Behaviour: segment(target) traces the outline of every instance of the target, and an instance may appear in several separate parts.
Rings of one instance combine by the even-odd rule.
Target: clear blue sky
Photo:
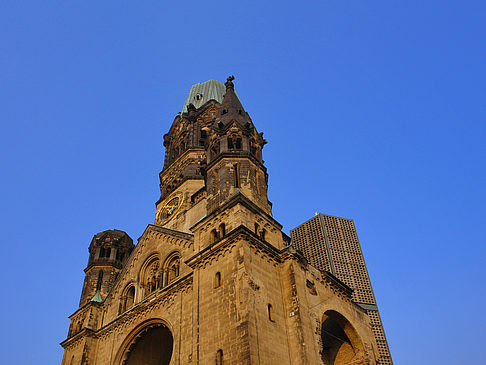
[[[91,239],[100,230],[119,228],[136,240],[154,217],[154,204],[158,197],[158,175],[163,163],[162,139],[182,105],[192,84],[213,78],[223,81],[232,73],[242,103],[269,143],[264,150],[275,217],[287,231],[319,212],[352,218],[356,223],[395,364],[484,364],[486,279],[485,238],[486,5],[484,1],[197,1],[4,1],[0,3],[0,119],[2,265],[0,271],[3,293],[0,308],[3,315],[0,343],[3,364],[60,364],[69,315],[77,308]]]

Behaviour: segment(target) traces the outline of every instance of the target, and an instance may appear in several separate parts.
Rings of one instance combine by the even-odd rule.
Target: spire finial
[[[225,83],[226,89],[230,88],[234,88],[234,83],[232,81],[236,78],[233,75],[228,77],[226,82]]]

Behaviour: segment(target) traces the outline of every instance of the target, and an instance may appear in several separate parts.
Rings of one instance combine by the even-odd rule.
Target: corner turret
[[[89,247],[89,257],[88,264],[85,270],[85,278],[80,303],[80,307],[91,301],[96,302],[101,302],[106,296],[110,290],[119,272],[120,272],[134,247],[133,241],[125,232],[116,229],[100,232],[94,236]]]

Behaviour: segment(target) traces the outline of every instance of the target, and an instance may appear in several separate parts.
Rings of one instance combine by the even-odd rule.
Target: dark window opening
[[[268,304],[267,308],[268,310],[268,319],[272,322],[274,322],[274,319],[273,308],[271,304]]]
[[[219,227],[220,231],[220,236],[223,237],[224,237],[226,233],[225,230],[225,224],[223,223],[221,223]]]
[[[98,278],[96,288],[97,291],[101,290],[102,283],[103,279],[103,272],[104,271],[100,270],[98,276]]]
[[[259,227],[258,223],[255,222],[255,234],[258,235],[259,233]]]
[[[239,176],[238,165],[236,164],[232,167],[234,167],[234,184],[235,188],[239,188],[240,187],[239,180]]]
[[[219,272],[218,271],[215,275],[215,288],[219,288],[221,285],[221,273]]]
[[[221,349],[217,351],[216,358],[216,365],[223,365],[223,352]]]
[[[236,138],[236,148],[237,150],[241,150],[241,142],[242,142],[241,138]]]
[[[211,232],[212,242],[216,242],[219,238],[218,235],[218,231],[217,233],[216,229],[213,229]]]
[[[228,149],[234,149],[233,139],[232,138],[228,138]]]
[[[265,241],[266,237],[266,230],[264,229],[262,229],[260,237],[261,237],[261,240]]]

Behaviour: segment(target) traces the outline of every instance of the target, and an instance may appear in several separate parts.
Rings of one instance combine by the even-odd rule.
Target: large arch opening
[[[328,311],[324,313],[321,329],[322,353],[321,351],[322,360],[325,365],[343,365],[348,364],[360,357],[363,353],[363,346],[356,332],[347,319],[340,314],[334,311]]]
[[[173,337],[170,330],[163,323],[154,323],[146,327],[135,336],[125,352],[124,360],[122,362],[123,365],[169,365],[172,356],[173,346]]]

